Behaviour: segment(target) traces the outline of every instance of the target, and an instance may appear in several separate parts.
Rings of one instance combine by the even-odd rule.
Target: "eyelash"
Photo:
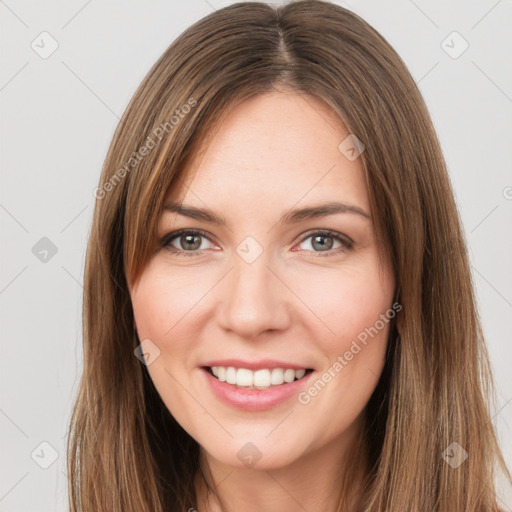
[[[326,257],[334,255],[344,251],[351,250],[355,243],[349,238],[331,230],[319,230],[317,231],[311,232],[301,239],[298,243],[299,245],[309,238],[316,236],[321,236],[335,239],[341,243],[342,247],[325,251],[305,251],[308,252],[314,252],[320,257]],[[198,235],[208,239],[208,234],[202,230],[192,229],[184,229],[171,233],[164,237],[161,242],[163,248],[165,248],[174,254],[179,254],[187,257],[199,254],[204,250],[185,251],[172,246],[170,243],[175,239],[184,234]]]

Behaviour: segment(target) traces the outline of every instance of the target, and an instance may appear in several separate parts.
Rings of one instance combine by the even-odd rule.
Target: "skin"
[[[266,411],[244,411],[222,403],[211,390],[200,367],[207,360],[233,358],[248,360],[279,359],[313,369],[312,384],[346,351],[361,332],[372,325],[391,307],[395,285],[389,263],[378,251],[372,219],[353,213],[339,213],[286,225],[277,222],[286,210],[341,200],[370,213],[369,199],[360,158],[350,162],[337,147],[349,134],[333,113],[317,99],[292,92],[278,91],[252,98],[235,108],[218,130],[212,143],[199,155],[178,186],[170,190],[166,201],[183,200],[184,205],[207,207],[226,219],[230,227],[214,225],[165,211],[160,218],[154,255],[130,289],[139,340],[151,339],[161,353],[147,369],[164,403],[180,424],[201,445],[201,466],[228,511],[335,510],[344,457],[361,431],[365,407],[383,369],[389,327],[387,323],[308,404],[300,404],[296,396]],[[199,237],[200,249],[192,249],[178,236],[170,244],[183,252],[177,254],[162,246],[161,239],[182,228],[206,230],[209,238]],[[248,235],[254,238],[264,251],[250,264],[235,251]],[[346,248],[334,238],[326,237],[327,251],[315,242],[315,232],[327,228],[353,240],[353,248]],[[206,500],[203,478],[196,478],[199,512],[221,510],[214,499]],[[236,455],[250,441],[262,455],[254,467],[248,468]]]

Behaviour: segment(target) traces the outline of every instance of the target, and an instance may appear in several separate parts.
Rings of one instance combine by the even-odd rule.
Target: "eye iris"
[[[333,244],[332,239],[332,237],[322,235],[318,235],[313,237],[312,246],[316,249],[320,248],[321,251],[327,250],[331,249]],[[326,239],[330,240],[330,243],[321,242],[319,248],[315,245],[318,240],[326,240]]]
[[[180,242],[183,248],[192,249],[190,250],[198,249],[200,245],[200,237],[197,235],[190,234],[186,234],[181,236]],[[195,239],[197,240],[194,244],[193,240]],[[192,244],[192,246],[187,246],[187,244]]]
[[[192,251],[199,249],[201,243],[200,239],[202,235],[195,234],[191,233],[183,234],[179,237],[180,244],[183,249]],[[314,249],[323,252],[328,251],[333,248],[333,243],[334,237],[328,235],[324,235],[320,234],[312,237],[312,245]]]

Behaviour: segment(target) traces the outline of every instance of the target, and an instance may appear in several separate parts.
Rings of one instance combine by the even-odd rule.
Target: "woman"
[[[374,29],[352,12],[326,2],[306,0],[275,8],[259,3],[239,3],[214,12],[185,31],[158,60],[135,93],[115,133],[102,172],[87,255],[84,285],[84,372],[71,423],[69,447],[70,501],[72,511],[230,511],[234,510],[431,511],[498,511],[493,472],[496,461],[510,478],[497,443],[488,408],[493,382],[476,308],[465,244],[442,153],[422,97],[400,57]]]

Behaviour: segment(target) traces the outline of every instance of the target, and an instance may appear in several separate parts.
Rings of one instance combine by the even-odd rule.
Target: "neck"
[[[264,510],[268,512],[282,512],[282,510],[306,510],[310,512],[334,512],[352,510],[351,501],[361,486],[365,470],[364,460],[356,474],[352,473],[348,462],[352,462],[352,455],[357,448],[361,433],[361,422],[354,422],[349,432],[344,432],[343,439],[336,439],[315,450],[309,452],[289,466],[273,468],[242,468],[225,465],[214,459],[201,448],[200,467],[195,480],[198,512],[232,512],[236,511],[253,512]],[[349,478],[350,496],[341,496],[342,477]]]

